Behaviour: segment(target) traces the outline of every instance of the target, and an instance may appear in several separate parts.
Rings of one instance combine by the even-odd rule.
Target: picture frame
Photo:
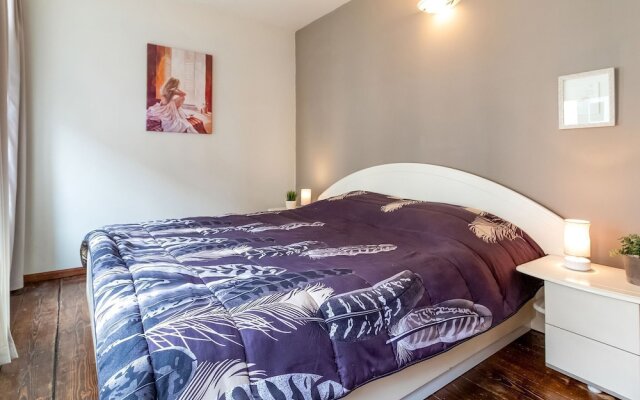
[[[586,128],[607,127],[616,126],[616,72],[614,67],[564,76],[559,77],[559,126],[560,130]]]
[[[162,133],[212,134],[214,125],[213,100],[213,55],[201,52],[148,43],[147,48],[147,77],[146,128],[147,132]]]

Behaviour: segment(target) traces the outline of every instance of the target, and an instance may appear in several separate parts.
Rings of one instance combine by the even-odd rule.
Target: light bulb
[[[460,0],[421,0],[418,4],[418,8],[422,11],[432,14],[440,14],[450,12]]]

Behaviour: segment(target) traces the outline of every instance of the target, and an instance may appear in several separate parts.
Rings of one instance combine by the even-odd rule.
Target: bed
[[[556,251],[561,244],[562,219],[543,207],[499,185],[461,171],[421,164],[394,164],[362,170],[332,185],[316,203],[294,210],[168,220],[108,226],[88,234],[84,243],[87,256],[89,302],[91,307],[101,399],[310,399],[423,398],[529,329],[532,314],[530,302],[542,283],[516,272],[515,266]]]

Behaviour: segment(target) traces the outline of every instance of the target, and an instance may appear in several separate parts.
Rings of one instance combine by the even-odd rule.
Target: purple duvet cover
[[[442,352],[504,321],[530,299],[540,286],[540,282],[517,273],[514,267],[544,255],[541,249],[524,232],[508,222],[481,211],[443,204],[404,200],[367,192],[353,192],[290,211],[155,221],[147,223],[108,226],[87,235],[85,245],[90,251],[100,399],[337,399],[369,381],[379,378]]]

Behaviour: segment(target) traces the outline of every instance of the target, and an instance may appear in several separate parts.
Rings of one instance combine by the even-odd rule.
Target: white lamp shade
[[[589,258],[591,255],[590,222],[583,220],[569,219],[565,220],[564,241],[565,255],[569,256]]]
[[[301,197],[300,195],[301,201],[301,205],[304,206],[310,204],[311,202],[312,193],[311,189],[301,189]]]

